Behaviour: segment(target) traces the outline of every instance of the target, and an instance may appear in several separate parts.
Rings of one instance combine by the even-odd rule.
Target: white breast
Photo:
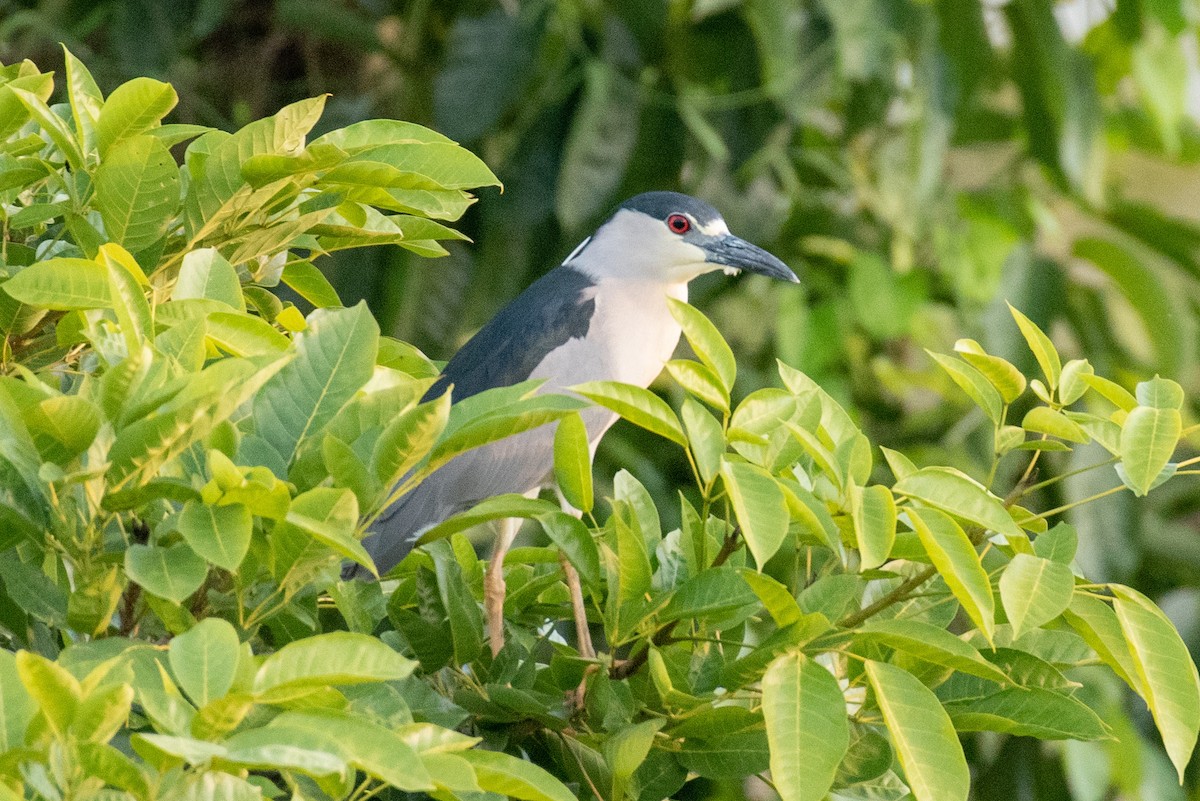
[[[659,375],[674,352],[681,334],[681,328],[669,312],[667,297],[687,302],[687,283],[669,284],[619,279],[599,282],[594,289],[595,310],[586,337],[571,340],[548,355],[532,372],[531,377],[548,379],[542,391],[554,391],[588,381],[613,380],[646,387]],[[608,414],[601,420],[587,414],[590,435],[596,440],[613,420]]]

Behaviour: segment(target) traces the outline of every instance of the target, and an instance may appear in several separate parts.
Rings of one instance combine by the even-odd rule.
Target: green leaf
[[[598,587],[601,579],[599,550],[588,529],[580,520],[569,514],[562,512],[550,512],[537,517],[551,541],[556,545],[578,572],[584,584],[593,587]]]
[[[1061,373],[1061,362],[1057,351],[1048,336],[1033,322],[1010,304],[1007,305],[1029,347],[1032,351],[1040,366],[1051,390],[1056,389]]]
[[[2,285],[5,292],[18,301],[36,307],[63,311],[111,307],[112,297],[107,272],[103,266],[93,260],[73,258],[53,258],[38,262],[22,270]]]
[[[685,447],[687,440],[677,417],[667,404],[651,391],[633,385],[608,381],[596,381],[573,386],[571,390],[616,413],[630,422]]]
[[[584,404],[577,399],[555,394],[539,394],[521,399],[493,411],[488,410],[474,418],[461,413],[456,427],[455,411],[463,412],[463,406],[487,393],[480,393],[459,403],[451,412],[447,430],[432,452],[424,470],[432,470],[446,463],[459,454],[557,421],[568,414],[582,408]]]
[[[134,688],[128,684],[108,684],[97,689],[87,685],[83,688],[86,693],[71,723],[70,734],[80,740],[96,742],[106,742],[112,738],[124,727],[129,716],[134,695]]]
[[[681,416],[697,466],[701,479],[705,482],[711,482],[719,471],[726,444],[723,430],[720,422],[700,404],[691,398],[685,398],[681,408]]]
[[[832,785],[837,769],[849,747],[849,727],[843,695],[836,679],[823,667],[797,651],[775,659],[762,678],[762,706],[770,752],[771,775],[782,801],[821,801]]]
[[[892,738],[909,787],[918,801],[965,801],[970,791],[970,773],[953,724],[934,694],[917,679],[906,671],[886,663],[866,661],[866,672],[875,691],[875,697]]]
[[[86,451],[94,441],[102,421],[99,409],[85,398],[73,395],[64,395],[47,398],[26,409],[24,413],[24,421],[35,444],[47,460],[63,464]]]
[[[86,172],[86,161],[74,132],[68,127],[67,123],[52,110],[41,97],[30,91],[16,87],[10,83],[4,88],[16,97],[59,150],[73,169],[80,172]]]
[[[1126,411],[1132,411],[1138,404],[1136,398],[1124,388],[1110,380],[1098,375],[1084,375],[1080,378],[1091,388],[1119,409]]]
[[[40,568],[12,558],[0,560],[0,575],[3,579],[5,593],[31,616],[52,626],[62,626],[66,621],[68,610],[68,594],[65,588],[51,581]]]
[[[866,570],[877,568],[887,560],[895,541],[897,517],[896,504],[891,492],[886,486],[873,485],[856,490],[853,495],[852,516],[856,539],[861,555],[861,569]]]
[[[97,143],[102,159],[107,158],[110,150],[116,143],[143,133],[159,125],[162,118],[176,105],[178,98],[174,89],[168,84],[145,77],[138,77],[121,85],[111,93],[101,110],[97,126]]]
[[[994,424],[999,425],[1002,419],[1004,402],[997,388],[979,371],[969,364],[935,352],[927,350],[928,354],[947,372],[955,383],[970,397],[973,402],[983,410]]]
[[[743,568],[738,571],[746,583],[759,599],[778,627],[783,628],[799,621],[804,616],[790,589],[778,581],[765,574],[749,569]]]
[[[196,765],[206,764],[214,757],[224,756],[228,751],[224,745],[184,736],[139,732],[132,735],[131,744],[134,750],[148,762],[160,766],[169,765],[174,766],[181,761]]]
[[[428,454],[447,425],[451,407],[451,393],[444,393],[439,397],[408,410],[390,422],[378,438],[372,457],[372,470],[379,481],[385,486],[390,486],[400,480]]]
[[[1139,691],[1149,706],[1169,757],[1176,768],[1181,784],[1200,732],[1200,676],[1187,648],[1169,619],[1149,598],[1130,588],[1115,585],[1111,587],[1115,597],[1113,607],[1128,646]]]
[[[115,313],[123,335],[128,353],[135,353],[147,342],[153,340],[153,321],[150,308],[138,279],[144,277],[130,254],[119,245],[112,243],[106,243],[100,246],[97,260],[104,265],[107,273]]]
[[[51,729],[60,736],[64,735],[70,727],[83,700],[83,692],[79,682],[64,668],[40,655],[27,651],[17,651],[15,658],[15,670],[26,692],[39,707]]]
[[[1060,523],[1049,530],[1038,535],[1034,542],[1034,552],[1038,556],[1069,567],[1074,560],[1078,544],[1078,536],[1074,527],[1066,523]]]
[[[327,776],[343,776],[348,772],[346,762],[342,755],[341,744],[333,733],[283,725],[272,725],[265,727],[247,729],[235,734],[223,743],[228,751],[219,757],[220,762],[247,769],[282,771],[294,771],[316,778]]]
[[[966,361],[984,376],[999,392],[1004,403],[1010,404],[1022,394],[1026,386],[1026,379],[1019,369],[1003,358],[988,354],[979,343],[971,339],[960,339],[955,344],[954,349]]]
[[[474,749],[461,752],[461,756],[469,762],[474,770],[479,784],[484,790],[528,801],[575,801],[575,796],[553,776],[533,763],[499,752]]]
[[[1094,374],[1094,369],[1088,361],[1083,359],[1072,359],[1063,366],[1059,389],[1059,400],[1065,406],[1071,405],[1084,395],[1089,387],[1085,377]]]
[[[68,97],[76,130],[83,149],[88,155],[96,150],[96,126],[104,99],[102,94],[93,77],[84,64],[63,45],[64,60]]]
[[[333,416],[373,374],[380,330],[364,302],[350,309],[318,310],[309,316],[309,328],[297,336],[295,346],[297,355],[270,380],[255,397],[253,411],[256,434],[280,456],[274,467],[279,475],[283,474],[299,447],[307,438],[318,435]]]
[[[1082,443],[1090,442],[1090,437],[1080,425],[1066,416],[1060,411],[1044,406],[1035,406],[1024,417],[1021,424],[1022,428],[1030,432],[1051,435],[1071,442]]]
[[[254,676],[253,691],[260,695],[276,690],[401,680],[411,674],[416,664],[390,648],[381,641],[368,635],[348,632],[328,632],[293,641],[265,659]]]
[[[23,685],[16,658],[11,651],[3,650],[0,654],[0,750],[7,751],[24,746],[26,729],[36,712],[38,705],[34,698]]]
[[[1182,432],[1182,419],[1180,411],[1175,408],[1157,408],[1150,406],[1140,405],[1129,413],[1121,429],[1120,444],[1121,461],[1127,482],[1136,495],[1143,496],[1150,490],[1171,459]]]
[[[719,379],[726,395],[732,390],[737,372],[736,360],[730,348],[713,323],[699,310],[687,303],[668,297],[668,306],[672,315],[681,326],[690,346],[702,363],[708,367]]]
[[[668,361],[666,367],[668,374],[683,388],[690,394],[710,405],[725,412],[729,412],[729,401],[728,392],[722,386],[720,379],[708,366],[695,361],[682,359]]]
[[[164,236],[181,202],[179,169],[165,145],[155,137],[142,135],[123,140],[112,148],[95,172],[94,206],[99,211],[109,239],[134,252],[146,249]]]
[[[591,453],[588,433],[582,417],[576,412],[562,417],[556,428],[554,440],[554,470],[556,482],[565,499],[575,508],[586,514],[592,511],[594,499],[591,466]]]
[[[244,558],[250,546],[253,526],[253,519],[247,507],[239,503],[217,506],[190,501],[184,505],[177,522],[177,528],[193,551],[213,564],[231,572],[236,570]]]
[[[462,512],[452,515],[424,533],[418,541],[419,544],[427,543],[493,520],[511,518],[520,518],[533,519],[549,514],[560,513],[561,509],[547,501],[516,494],[506,494],[489,498]]]
[[[982,657],[975,647],[939,626],[918,620],[897,618],[889,620],[876,620],[862,627],[854,639],[878,643],[929,662],[1002,684],[1010,682],[1007,674]]]
[[[982,566],[975,548],[961,527],[950,517],[934,509],[909,509],[907,514],[933,564],[972,620],[991,642],[995,632],[994,601],[989,577]]]
[[[371,557],[355,536],[359,513],[357,499],[353,491],[343,488],[317,487],[294,497],[285,518],[276,528],[275,535],[286,537],[300,532],[332,549],[340,555],[365,567],[374,574],[378,575]]]
[[[1004,571],[999,582],[1001,598],[1007,616],[1013,627],[1013,638],[1019,637],[1023,632],[1038,628],[1059,616],[1069,606],[1074,590],[1074,577],[1069,567],[1060,563],[1018,552]]]
[[[186,632],[172,639],[167,653],[174,678],[198,707],[203,707],[211,701],[222,697],[230,690],[236,677],[240,655],[239,637],[231,624],[218,618],[207,618]]]
[[[343,305],[336,291],[321,271],[309,261],[298,260],[290,262],[285,266],[281,277],[281,281],[306,300],[318,308],[334,307]]]
[[[676,757],[687,768],[707,778],[720,780],[739,779],[769,769],[770,757],[767,732],[753,729],[728,733],[717,731],[705,737],[687,737]]]
[[[628,781],[633,775],[646,761],[654,741],[655,734],[662,728],[666,721],[662,719],[645,721],[624,727],[613,734],[604,744],[604,752],[613,775],[613,797],[624,797]]]
[[[1147,381],[1139,382],[1136,388],[1136,397],[1139,404],[1145,406],[1160,409],[1181,409],[1185,399],[1183,390],[1177,382],[1157,376]]]
[[[433,789],[433,782],[417,754],[399,734],[369,719],[354,717],[342,712],[315,710],[286,712],[273,720],[270,725],[303,730],[332,736],[338,743],[340,755],[352,766],[394,787],[409,792],[419,792]]]
[[[1024,538],[1024,534],[998,499],[977,482],[955,469],[946,467],[927,467],[897,481],[893,488],[894,492],[920,501],[925,504],[1009,537]]]
[[[110,463],[106,476],[113,491],[130,482],[140,485],[150,480],[160,468],[210,432],[219,423],[225,420],[244,402],[254,395],[285,362],[281,360],[231,359],[218,360],[195,377],[172,399],[120,431],[109,453]]]
[[[112,745],[96,742],[84,742],[77,745],[79,764],[84,774],[101,780],[107,785],[132,793],[136,798],[149,798],[151,792],[147,776],[142,767]]]
[[[177,280],[171,292],[172,300],[203,298],[221,302],[240,312],[245,312],[246,306],[236,269],[214,248],[203,248],[190,251],[184,255]]]
[[[785,496],[775,479],[763,469],[745,462],[724,462],[721,469],[721,476],[743,537],[755,559],[756,564],[760,570],[782,545],[787,534],[789,518]]]
[[[757,596],[738,572],[729,566],[708,569],[688,579],[674,591],[670,600],[659,614],[660,622],[683,619],[702,620],[707,617],[720,615],[757,602]]]
[[[280,354],[287,350],[291,344],[287,337],[261,318],[247,314],[243,312],[211,312],[205,319],[205,336],[207,341],[225,352],[235,356],[256,356]]]
[[[1111,736],[1110,729],[1093,710],[1073,697],[1042,688],[1008,688],[982,698],[947,704],[945,708],[958,731],[996,731],[1018,736],[1036,737],[1043,740],[1067,739],[1084,741],[1104,739]]]
[[[199,588],[207,575],[208,563],[186,544],[180,543],[169,547],[153,546],[134,544],[125,551],[125,570],[131,580],[142,586],[147,591],[165,599],[181,604]]]
[[[1063,613],[1065,619],[1108,666],[1133,690],[1141,692],[1136,669],[1116,614],[1108,604],[1090,595],[1076,592],[1068,609]]]

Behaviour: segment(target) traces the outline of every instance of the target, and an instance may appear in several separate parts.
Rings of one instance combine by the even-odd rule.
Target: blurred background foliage
[[[800,289],[713,275],[693,284],[692,301],[715,319],[741,355],[740,392],[771,382],[775,357],[802,369],[855,411],[869,436],[924,463],[986,465],[992,457],[991,426],[925,354],[967,336],[1029,370],[1035,367],[1003,305],[1008,300],[1049,331],[1066,355],[1088,357],[1099,371],[1131,383],[1160,372],[1200,397],[1197,357],[1200,296],[1200,69],[1197,64],[1200,5],[1193,0],[566,0],[176,0],[0,0],[0,62],[30,58],[46,70],[61,64],[60,40],[89,65],[104,90],[141,74],[174,83],[181,98],[172,121],[235,128],[302,97],[332,93],[322,125],[335,128],[368,117],[395,117],[430,125],[478,152],[504,181],[505,192],[485,192],[464,223],[474,242],[431,264],[391,247],[333,255],[322,264],[348,304],[366,298],[386,331],[443,358],[532,279],[560,261],[624,196],[669,187],[705,197],[723,210],[734,231],[771,249],[802,272]],[[1077,511],[1081,568],[1094,580],[1130,583],[1158,600],[1200,655],[1200,490],[1174,481],[1148,504],[1121,493]],[[973,752],[978,798],[1105,798],[1111,777],[1123,798],[1181,798],[1148,734],[1125,732],[1118,743],[1052,745],[978,737]],[[618,426],[606,440],[596,472],[600,481],[626,466],[659,496],[665,511],[685,468],[660,456],[630,427]],[[1115,476],[1096,470],[1056,486],[1046,509],[1108,489]],[[1042,459],[1042,478],[1099,459],[1079,450]],[[1148,715],[1126,702],[1134,726],[1149,733]],[[1028,456],[1005,461],[1015,479]]]

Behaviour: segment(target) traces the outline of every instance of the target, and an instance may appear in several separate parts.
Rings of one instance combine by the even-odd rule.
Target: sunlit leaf
[[[782,545],[788,529],[788,513],[784,495],[777,482],[767,473],[756,466],[741,461],[729,461],[722,464],[721,475],[743,536],[760,570]]]
[[[954,726],[935,695],[910,673],[887,663],[866,661],[866,670],[908,783],[918,801],[966,801],[970,788],[970,774]]]
[[[990,581],[970,540],[954,520],[942,513],[931,509],[908,509],[908,516],[933,564],[973,621],[990,641],[995,631],[994,602]]]
[[[554,470],[558,488],[573,507],[585,513],[591,512],[593,504],[593,491],[591,465],[591,455],[588,432],[580,414],[569,414],[560,420],[556,428],[554,442]]]
[[[1178,773],[1180,782],[1195,747],[1200,729],[1200,676],[1188,650],[1172,623],[1158,607],[1144,595],[1130,588],[1114,585],[1111,589],[1116,597],[1113,606],[1131,655],[1139,691],[1149,706],[1169,756]]]
[[[861,567],[865,570],[878,567],[887,561],[895,540],[897,516],[895,501],[890,490],[883,485],[872,485],[855,491],[851,510],[856,539],[861,555]]]
[[[1010,304],[1009,309],[1029,347],[1033,352],[1052,390],[1056,388],[1061,374],[1061,362],[1057,351],[1047,335],[1033,322]]]
[[[762,678],[762,704],[771,756],[770,765],[772,778],[783,801],[821,801],[832,785],[836,771],[849,746],[849,727],[846,715],[846,704],[836,679],[823,667],[800,652],[783,656],[773,661]]]
[[[999,582],[1000,595],[1007,616],[1013,627],[1013,636],[1018,637],[1025,631],[1037,628],[1058,617],[1070,604],[1074,588],[1074,578],[1069,568],[1063,564],[1023,553],[1017,553],[1004,571]]]
[[[210,618],[202,621],[188,631],[172,639],[168,652],[171,669],[176,680],[197,706],[202,706],[228,692],[236,676],[239,657],[239,643],[237,634],[232,625],[218,618]]]
[[[616,382],[596,381],[573,386],[572,390],[594,402],[615,412],[632,423],[686,447],[687,439],[675,414],[663,400],[648,390],[633,385]]]

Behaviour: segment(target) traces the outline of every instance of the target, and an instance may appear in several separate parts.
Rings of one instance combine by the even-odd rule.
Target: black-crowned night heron
[[[779,259],[731,233],[719,213],[709,204],[677,192],[644,193],[625,202],[558,267],[539,279],[502,310],[455,354],[423,400],[435,399],[452,385],[456,402],[480,392],[533,379],[546,379],[539,391],[555,393],[588,381],[613,380],[648,387],[674,353],[682,329],[669,310],[668,297],[686,302],[688,281],[714,270],[754,272],[796,283],[796,275]],[[491,496],[506,493],[533,494],[553,481],[554,425],[547,425],[464,453],[440,468],[381,516],[363,543],[382,575],[409,553],[423,531]],[[485,577],[485,608],[493,654],[503,646],[503,559],[517,532],[519,520],[503,522]],[[592,451],[618,415],[601,407],[582,409]],[[576,574],[564,560],[569,585],[573,590],[581,654],[592,656]],[[366,575],[361,566],[350,566],[349,575]]]

